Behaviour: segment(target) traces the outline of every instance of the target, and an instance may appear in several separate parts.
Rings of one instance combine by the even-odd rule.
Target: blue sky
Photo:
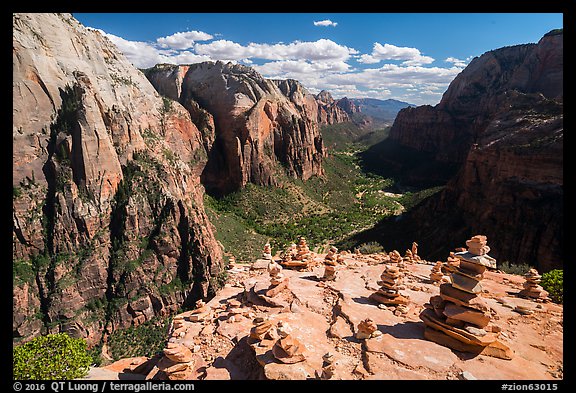
[[[351,97],[393,98],[415,104],[437,104],[449,84],[471,59],[487,51],[505,46],[537,42],[547,31],[563,27],[563,15],[559,13],[446,13],[403,14],[393,13],[275,13],[149,14],[145,13],[131,14],[92,14],[74,13],[75,17],[85,26],[101,30],[111,39],[135,66],[145,68],[161,63],[185,64],[209,60],[233,61],[253,67],[265,77],[280,79],[291,78],[299,80],[314,94],[325,88],[336,98]]]

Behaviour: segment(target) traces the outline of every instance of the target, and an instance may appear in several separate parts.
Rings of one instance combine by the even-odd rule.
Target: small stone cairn
[[[266,243],[263,250],[262,259],[268,260],[272,260],[273,259],[272,256],[271,252],[272,252],[270,243]]]
[[[455,256],[455,252],[453,251],[451,252],[450,252],[446,262],[443,266],[442,269],[443,272],[449,274],[457,270],[460,264],[460,259]]]
[[[282,363],[289,364],[293,364],[306,360],[304,345],[301,343],[291,334],[292,330],[288,324],[282,320],[275,323],[268,319],[262,317],[258,317],[253,320],[253,326],[249,335],[249,344],[255,348],[261,348],[265,351],[270,348],[275,359]],[[264,353],[261,349],[256,351]]]
[[[371,318],[367,318],[360,322],[357,329],[355,336],[358,339],[367,339],[375,337],[382,335],[382,332],[378,331],[377,325]]]
[[[307,245],[305,237],[300,237],[299,242],[295,250],[291,249],[289,253],[288,252],[283,261],[281,262],[284,267],[300,269],[307,268],[312,260],[312,255]]]
[[[456,252],[455,256],[460,259],[460,265],[451,275],[452,283],[445,283],[440,285],[440,295],[432,296],[419,316],[425,325],[424,338],[458,351],[482,354],[508,360],[512,358],[512,350],[498,340],[500,328],[490,324],[492,316],[491,310],[480,295],[482,291],[481,281],[484,273],[488,267],[495,268],[496,264],[494,258],[489,257],[487,253],[490,249],[486,244],[486,236],[475,236],[467,242],[468,251]]]
[[[188,320],[192,322],[199,322],[203,321],[210,316],[211,312],[211,308],[201,299],[200,299],[196,301],[195,306],[196,306],[194,310],[190,311],[190,313],[188,317]]]
[[[271,259],[267,267],[267,270],[270,276],[270,284],[269,288],[266,293],[266,297],[273,297],[275,296],[288,286],[289,278],[284,276],[282,272],[283,269],[281,265]]]
[[[539,285],[541,281],[541,276],[535,268],[531,268],[524,276],[526,281],[522,284],[524,289],[519,292],[518,295],[536,300],[537,301],[541,301],[548,300],[549,293],[543,289],[543,287]]]
[[[443,283],[447,283],[451,282],[450,277],[446,275],[442,272],[443,262],[439,261],[437,261],[435,265],[432,268],[430,275],[430,280],[436,283],[442,284]]]
[[[272,260],[271,259],[268,265],[267,270],[270,276],[270,280],[271,286],[276,286],[280,284],[284,279],[284,276],[282,272],[283,269],[281,265]]]
[[[317,378],[323,380],[327,380],[332,379],[335,375],[334,354],[328,352],[323,355],[322,371],[318,372],[317,370]]]
[[[414,243],[413,241],[411,249],[407,249],[403,258],[403,262],[414,263],[422,263],[422,259],[421,258],[418,254],[418,245],[415,241]]]
[[[408,297],[402,295],[398,290],[403,289],[402,280],[403,275],[398,266],[385,265],[385,268],[377,284],[381,286],[381,287],[378,291],[371,294],[369,298],[383,305],[395,308],[399,306],[401,314],[407,312],[406,306],[410,303]]]
[[[338,263],[337,260],[338,256],[336,254],[338,250],[335,246],[331,246],[324,260],[324,274],[322,278],[323,280],[332,281],[336,279],[337,272],[335,267]]]
[[[194,364],[194,357],[189,348],[181,344],[169,342],[163,352],[165,357],[158,363],[158,367],[166,377],[169,380],[177,380],[196,379]]]

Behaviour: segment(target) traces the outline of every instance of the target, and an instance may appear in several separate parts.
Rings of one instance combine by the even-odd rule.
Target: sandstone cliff
[[[193,118],[200,117],[206,126],[201,128],[208,155],[208,161],[202,175],[202,182],[208,192],[218,195],[225,194],[238,189],[250,182],[261,185],[277,185],[277,171],[280,163],[289,175],[305,180],[314,175],[323,174],[321,165],[324,152],[322,140],[318,127],[318,105],[313,95],[309,94],[297,81],[274,81],[265,79],[252,68],[236,64],[217,62],[205,62],[197,64],[181,66],[173,65],[158,65],[145,71],[147,77],[160,94],[182,103],[190,112]]]
[[[328,91],[324,90],[315,96],[318,106],[318,120],[319,124],[327,125],[349,121],[350,121],[353,113],[359,112],[358,108],[346,97],[336,100],[335,101]]]
[[[444,259],[450,250],[444,246],[446,237],[460,244],[476,232],[486,234],[495,251],[494,255],[500,262],[527,263],[536,266],[542,271],[563,267],[563,146],[562,33],[546,34],[537,44],[503,48],[489,52],[474,60],[452,83],[436,107],[427,106],[402,110],[393,127],[394,139],[411,154],[425,152],[432,167],[442,160],[456,173],[441,192],[426,200],[398,221],[384,223],[370,233],[360,236],[365,239],[373,237],[389,242],[409,234],[408,238],[415,237],[426,257]]]
[[[514,90],[524,93],[542,93],[546,98],[562,100],[563,92],[562,72],[563,34],[552,33],[543,37],[538,44],[529,44],[513,46],[490,51],[474,59],[470,63],[452,82],[438,105],[403,109],[399,113],[391,129],[388,143],[407,149],[416,156],[426,157],[426,163],[415,168],[411,168],[400,160],[396,161],[409,170],[404,175],[404,180],[409,183],[418,183],[425,177],[434,177],[434,181],[441,183],[450,179],[465,160],[472,144],[476,143],[500,109],[500,97],[507,92]],[[427,165],[436,165],[447,168],[434,174],[424,173]]]
[[[205,148],[211,144],[209,117],[197,128],[187,111],[179,103],[160,97],[142,73],[132,66],[110,41],[99,33],[85,28],[69,14],[13,14],[13,278],[14,282],[13,339],[18,340],[46,332],[65,331],[97,343],[104,331],[139,324],[158,315],[165,315],[214,290],[212,281],[222,268],[222,255],[204,210],[200,175],[206,162]],[[196,117],[203,118],[200,109]]]

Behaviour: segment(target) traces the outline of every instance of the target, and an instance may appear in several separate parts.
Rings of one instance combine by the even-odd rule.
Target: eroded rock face
[[[506,92],[517,91],[524,94],[539,93],[548,99],[563,100],[563,80],[562,76],[563,64],[563,33],[544,36],[537,44],[529,44],[507,47],[490,51],[472,60],[468,66],[453,80],[439,104],[433,107],[428,105],[415,108],[406,108],[400,111],[390,132],[390,141],[395,141],[399,146],[412,150],[415,155],[423,153],[430,154],[433,161],[445,164],[459,164],[437,175],[437,180],[445,182],[453,176],[458,167],[465,162],[470,147],[480,139],[489,126],[502,112],[502,97]],[[420,177],[416,169],[406,180],[418,181]]]
[[[18,339],[33,337],[48,325],[50,332],[66,331],[96,342],[105,330],[137,325],[155,316],[169,314],[184,303],[207,295],[210,277],[218,274],[222,265],[222,255],[203,207],[200,174],[206,162],[204,147],[209,140],[193,123],[188,112],[178,102],[164,101],[141,72],[134,68],[110,41],[99,33],[85,28],[69,14],[13,14],[13,219],[14,297],[13,338]],[[169,286],[176,277],[184,283],[183,288]]]
[[[318,120],[319,124],[328,124],[326,125],[349,121],[352,113],[359,112],[359,109],[346,97],[338,100],[334,100],[330,93],[323,89],[316,97],[318,108]]]
[[[318,102],[297,81],[273,81],[265,79],[252,68],[218,61],[195,64],[187,66],[161,65],[146,70],[146,76],[161,94],[179,101],[191,112],[193,119],[196,113],[203,109],[202,115],[207,125],[202,132],[208,152],[208,162],[202,174],[202,182],[208,191],[215,194],[225,194],[244,186],[249,182],[261,185],[273,185],[277,182],[275,172],[281,162],[289,175],[306,180],[312,176],[322,174],[321,162],[324,152],[322,140],[318,127]]]
[[[562,66],[563,34],[547,34],[536,44],[514,46],[491,51],[474,60],[451,84],[439,105],[405,109],[401,111],[391,131],[391,138],[414,152],[429,154],[430,160],[426,165],[433,168],[435,160],[453,160],[455,171],[443,190],[403,216],[401,221],[385,224],[373,232],[385,239],[389,233],[394,233],[390,243],[408,235],[417,238],[426,258],[433,259],[445,258],[450,249],[441,245],[447,237],[462,243],[475,233],[483,233],[493,240],[494,256],[497,260],[531,264],[544,272],[554,268],[561,268],[563,259],[563,113]]]

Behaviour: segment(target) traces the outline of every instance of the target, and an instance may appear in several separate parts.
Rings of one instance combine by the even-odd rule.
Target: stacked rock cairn
[[[524,275],[526,281],[522,284],[524,289],[519,292],[519,295],[525,297],[533,299],[537,301],[541,301],[548,300],[549,293],[543,289],[543,287],[539,285],[541,281],[541,276],[536,269],[532,268]]]
[[[202,299],[200,299],[196,301],[195,306],[196,306],[194,310],[190,311],[188,318],[191,322],[200,322],[205,320],[211,313],[211,308],[207,305],[205,303]]]
[[[285,257],[281,263],[286,267],[292,267],[298,269],[303,268],[307,268],[311,259],[311,253],[307,245],[305,237],[300,237],[295,249],[291,247],[291,249],[286,253]]]
[[[382,332],[378,330],[377,325],[371,318],[367,318],[360,322],[357,328],[356,334],[356,338],[361,339],[366,339],[376,337],[382,335]]]
[[[258,317],[253,320],[253,326],[249,335],[249,344],[259,352],[264,352],[271,349],[273,356],[279,361],[286,364],[291,364],[300,362],[306,360],[304,345],[291,334],[292,330],[286,322],[280,321],[276,323],[262,317]]]
[[[296,253],[295,259],[299,261],[308,261],[311,255],[311,253],[306,241],[305,236],[304,238],[303,236],[299,238],[299,242],[297,246],[297,255]]]
[[[492,356],[508,360],[512,358],[512,351],[505,345],[498,340],[500,327],[490,324],[492,317],[492,311],[480,295],[482,291],[481,281],[487,268],[496,268],[496,260],[486,254],[490,249],[486,243],[486,237],[478,235],[467,241],[468,251],[458,252],[454,255],[461,260],[459,266],[451,275],[452,282],[440,284],[440,295],[432,296],[419,316],[425,325],[424,338],[458,351]]]
[[[441,261],[437,261],[435,265],[432,268],[430,275],[430,280],[434,282],[435,283],[449,283],[450,281],[450,277],[444,274],[442,270],[443,266],[443,264]]]
[[[422,262],[421,258],[418,254],[418,245],[415,241],[414,243],[413,241],[411,249],[407,249],[405,253],[405,255],[403,259],[404,262],[415,263],[420,263]]]
[[[270,243],[266,243],[263,251],[262,258],[266,260],[272,260],[271,247]]]
[[[337,260],[338,256],[336,254],[338,250],[335,246],[331,246],[324,260],[324,271],[323,280],[332,281],[336,279],[336,274],[337,274],[335,266],[338,264]]]
[[[283,269],[281,265],[272,260],[271,259],[267,267],[267,270],[270,276],[271,287],[277,286],[278,285],[284,280],[284,276],[282,272]]]
[[[399,314],[403,314],[407,313],[407,305],[409,304],[409,300],[407,296],[403,296],[399,291],[403,289],[402,280],[403,275],[398,266],[386,265],[378,283],[381,287],[378,291],[371,294],[369,298],[385,306],[393,308],[392,312]]]

